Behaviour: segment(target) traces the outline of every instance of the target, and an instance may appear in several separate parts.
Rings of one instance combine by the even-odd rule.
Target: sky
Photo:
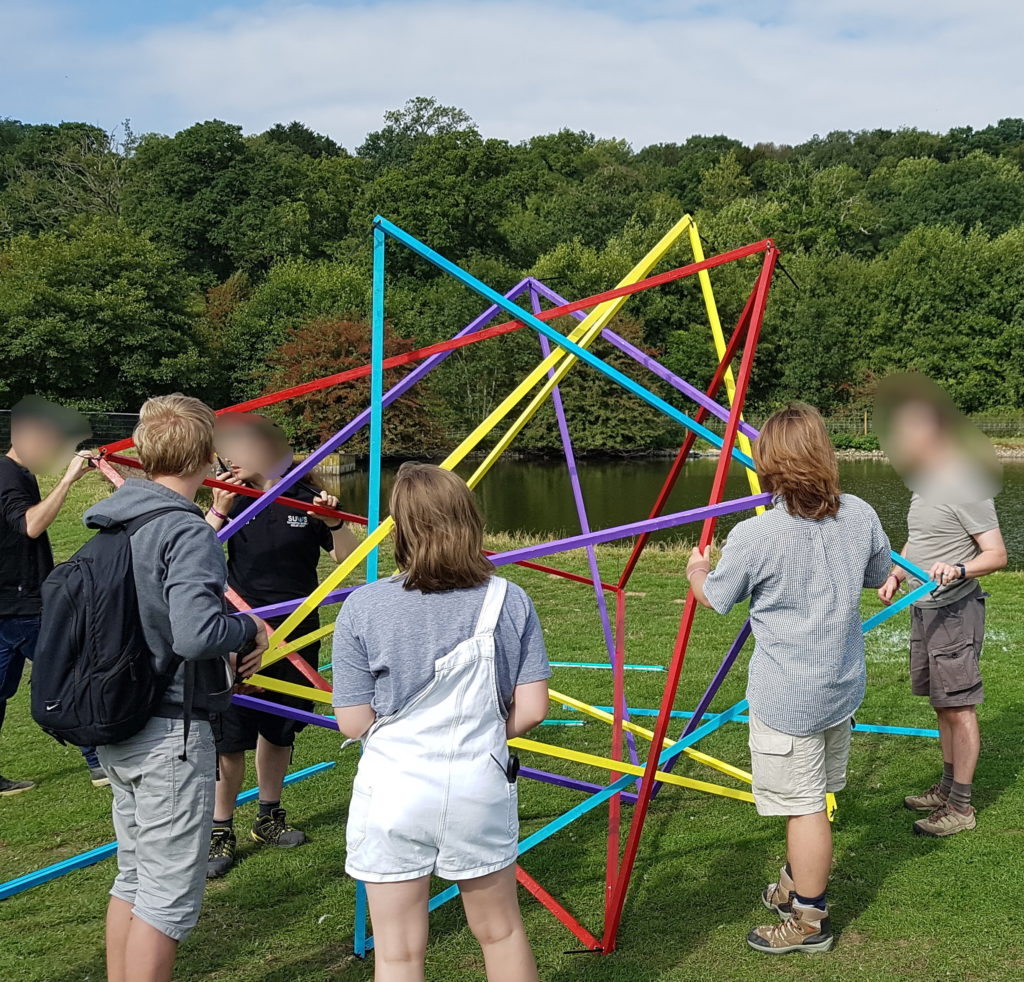
[[[0,0],[0,115],[31,122],[86,121],[111,131],[128,118],[134,131],[173,133],[197,121],[219,117],[254,133],[296,118],[353,150],[367,132],[380,127],[383,112],[421,94],[467,110],[485,136],[517,140],[567,127],[628,140],[634,146],[685,140],[689,135],[723,133],[747,142],[795,143],[831,131],[909,126],[941,131],[957,126],[984,126],[1006,116],[1024,116],[1024,5],[1015,0],[639,0],[316,0],[310,2],[235,0],[77,0]]]

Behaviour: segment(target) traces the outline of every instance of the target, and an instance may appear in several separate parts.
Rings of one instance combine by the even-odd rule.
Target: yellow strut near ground
[[[527,395],[530,391],[566,358],[571,358],[570,365],[578,360],[559,347],[540,362],[526,377],[463,441],[440,466],[452,471]],[[393,523],[389,516],[375,529],[369,532],[367,537],[274,632],[275,643],[288,639],[289,635],[369,554],[374,548],[380,545],[391,531]],[[624,286],[643,279],[692,223],[691,216],[685,215],[662,238],[652,250],[617,285]],[[603,319],[608,308],[619,309],[626,298],[617,298],[598,305],[568,337],[577,344],[589,343],[599,333],[592,330],[592,324]],[[274,648],[264,662],[265,667],[284,657],[285,649]],[[262,678],[257,684],[265,684]]]
[[[616,773],[643,776],[645,767],[560,747],[525,738],[515,738],[508,741],[511,747],[607,770]],[[748,792],[687,778],[660,770],[656,772],[655,779],[661,782],[747,802],[754,802],[753,794]]]
[[[696,762],[701,763],[748,784],[752,783],[752,775],[748,772],[696,750],[692,748],[684,748],[683,753]],[[613,715],[581,701],[553,690],[549,690],[550,701],[565,705],[601,721],[611,724],[615,721]],[[622,728],[649,741],[653,741],[654,732],[629,721],[623,720]],[[667,748],[673,745],[673,741],[665,739],[662,746]]]

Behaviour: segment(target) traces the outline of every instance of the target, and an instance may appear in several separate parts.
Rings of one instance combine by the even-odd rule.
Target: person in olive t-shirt
[[[236,839],[233,822],[235,801],[244,777],[246,752],[254,749],[259,793],[259,813],[249,832],[253,841],[283,847],[300,846],[306,839],[304,832],[290,825],[280,802],[283,780],[290,762],[295,736],[305,725],[275,714],[232,706],[214,721],[220,774],[216,789],[216,804],[207,875],[212,878],[225,875],[234,861]],[[318,585],[318,563],[323,552],[339,563],[357,546],[354,535],[344,522],[274,503],[227,539],[229,584],[253,608],[307,597]],[[252,414],[223,414],[218,421],[216,441],[222,464],[231,472],[221,478],[266,491],[294,461],[282,432],[266,418]],[[253,499],[216,490],[206,519],[216,529],[245,509]],[[300,483],[288,491],[289,497],[336,508],[337,498]],[[305,686],[307,681],[288,660],[282,660],[266,668],[265,675]],[[258,694],[267,700],[306,710],[315,708],[309,700],[267,691]],[[319,665],[320,643],[316,642],[298,653],[314,669]],[[295,631],[296,638],[316,630],[321,624],[316,610]],[[274,629],[283,621],[284,616],[267,618]]]
[[[971,802],[972,784],[981,746],[977,710],[984,696],[980,662],[984,633],[986,597],[978,578],[1005,567],[1007,557],[993,498],[997,484],[983,448],[943,393],[927,391],[919,379],[910,378],[910,394],[893,409],[890,457],[914,491],[908,514],[908,539],[902,553],[940,585],[911,608],[910,673],[913,694],[928,697],[937,715],[944,768],[941,780],[923,793],[906,796],[904,806],[927,815],[914,823],[915,834],[943,837],[976,828],[976,817]],[[878,592],[884,603],[889,603],[908,575],[896,566]],[[911,588],[921,584],[911,576]]]
[[[35,474],[50,471],[56,463],[63,465],[76,444],[90,435],[91,429],[82,414],[36,397],[26,397],[13,408],[11,420],[11,448],[0,459],[0,728],[5,720],[7,702],[17,693],[26,661],[32,660],[40,629],[41,600],[40,587],[55,565],[47,531],[62,508],[72,485],[88,471],[90,454],[72,454],[64,475],[43,500]],[[103,786],[109,783],[95,754],[95,748],[81,748],[94,785]],[[0,796],[13,795],[33,788],[33,782],[0,777]]]

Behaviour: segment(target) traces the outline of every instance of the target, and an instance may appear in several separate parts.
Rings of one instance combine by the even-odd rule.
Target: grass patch
[[[939,767],[936,743],[910,737],[855,736],[849,787],[840,797],[832,896],[840,941],[831,956],[769,960],[746,950],[745,933],[764,918],[758,891],[776,872],[784,854],[780,822],[758,818],[750,806],[669,788],[651,808],[615,957],[565,954],[578,945],[547,912],[523,894],[523,909],[544,979],[646,982],[695,982],[709,979],[894,982],[928,979],[1009,980],[1024,976],[1020,866],[1024,856],[1017,655],[1024,632],[1018,613],[1024,600],[1024,573],[991,576],[985,671],[988,700],[981,711],[984,747],[977,778],[978,832],[942,842],[915,838],[901,796],[932,783]],[[338,759],[339,767],[287,791],[286,806],[313,841],[301,849],[278,853],[242,844],[242,860],[226,879],[210,885],[200,926],[181,952],[177,979],[243,982],[369,981],[373,964],[352,958],[353,885],[344,875],[344,823],[356,757],[335,734],[317,728],[301,735],[294,766]],[[38,781],[35,791],[0,801],[0,879],[7,880],[110,840],[109,793],[91,788],[78,752],[55,744],[31,724],[25,686],[9,708],[0,761],[5,773]],[[28,982],[99,982],[103,979],[102,920],[114,864],[107,861],[0,903],[0,978]],[[594,931],[600,930],[606,814],[599,808],[524,857],[524,866]],[[661,547],[644,556],[627,604],[627,661],[665,665],[678,624],[686,550]],[[606,657],[590,588],[526,570],[505,571],[535,597],[553,660],[596,661]],[[868,637],[869,692],[858,718],[863,722],[929,727],[935,724],[927,705],[909,695],[906,665],[906,616],[893,620]],[[453,982],[482,978],[482,961],[456,904],[432,915],[427,978]],[[742,621],[700,611],[676,708],[692,708]],[[582,799],[573,793],[524,781],[520,814],[524,836]],[[88,536],[74,516],[105,492],[91,477],[74,488],[72,502],[52,531],[57,558],[64,558]],[[611,703],[610,673],[558,669],[554,687],[594,703]],[[609,730],[599,722],[537,731],[540,739],[607,755]],[[733,723],[700,745],[710,753],[746,767],[746,728]],[[665,678],[660,673],[636,672],[626,676],[631,705],[656,707]],[[627,554],[621,547],[599,548],[602,575],[614,580]],[[725,708],[745,692],[744,665],[730,677],[715,706]],[[549,559],[552,564],[583,573],[586,559],[578,552]],[[488,543],[498,550],[525,543],[524,537],[501,536]],[[596,779],[583,767],[554,765],[551,769]],[[679,772],[716,781],[686,760]],[[251,804],[238,811],[240,829],[256,814]],[[865,615],[877,607],[865,593]]]

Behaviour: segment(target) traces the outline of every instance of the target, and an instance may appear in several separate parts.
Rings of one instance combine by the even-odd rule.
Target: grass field
[[[651,809],[615,956],[566,953],[579,945],[541,906],[523,894],[523,911],[545,981],[752,980],[1012,980],[1024,977],[1024,885],[1024,782],[1021,777],[1020,674],[1024,573],[992,576],[985,661],[988,699],[981,711],[984,747],[976,784],[979,829],[944,842],[911,836],[912,815],[901,808],[901,797],[934,781],[939,761],[936,741],[902,736],[855,735],[849,787],[841,796],[836,826],[836,869],[831,890],[839,942],[831,955],[772,959],[747,951],[745,933],[764,918],[758,892],[777,872],[783,851],[781,823],[756,817],[752,806],[668,787]],[[201,924],[180,953],[178,979],[264,982],[371,979],[373,964],[352,957],[353,884],[343,875],[345,816],[356,757],[334,733],[317,728],[301,736],[294,766],[336,759],[339,766],[289,790],[284,804],[313,840],[301,849],[280,853],[243,846],[241,861],[228,877],[210,885]],[[78,752],[55,744],[31,724],[25,687],[9,709],[0,759],[4,774],[36,780],[36,790],[0,802],[0,882],[110,841],[109,792],[90,787]],[[103,978],[101,921],[115,865],[109,860],[0,903],[0,980],[15,982],[100,982]],[[601,927],[606,810],[598,809],[526,855],[522,865],[596,933]],[[684,584],[681,550],[649,552],[639,569],[628,603],[627,662],[664,665],[676,630]],[[595,661],[605,658],[591,589],[518,568],[508,572],[535,597],[553,659]],[[935,717],[907,691],[905,615],[868,636],[869,691],[859,721],[931,728]],[[456,904],[433,914],[427,977],[448,982],[482,978],[482,959]],[[676,708],[691,709],[741,622],[742,612],[726,618],[700,611]],[[524,836],[582,799],[575,793],[525,781],[520,794]],[[611,703],[610,672],[557,669],[553,686],[592,703]],[[596,721],[580,727],[540,729],[537,738],[607,755],[609,729]],[[68,555],[85,536],[76,518],[98,486],[83,483],[52,534],[58,558]],[[702,743],[702,750],[747,767],[746,726],[734,722]],[[634,671],[627,676],[628,699],[636,707],[657,706],[664,675]],[[744,695],[743,663],[727,682],[714,708],[725,708]],[[619,549],[599,552],[605,578],[615,578],[625,556]],[[713,780],[710,773],[685,760],[678,772]],[[572,554],[556,564],[582,571],[582,556]],[[600,781],[580,766],[550,768]],[[242,829],[255,813],[252,804],[238,811]],[[865,593],[865,614],[877,608]]]

